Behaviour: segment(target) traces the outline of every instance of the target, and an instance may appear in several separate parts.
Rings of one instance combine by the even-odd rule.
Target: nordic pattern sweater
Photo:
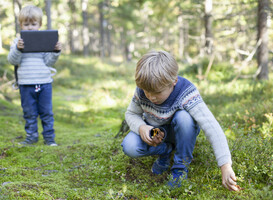
[[[33,53],[23,53],[17,49],[17,45],[18,39],[16,38],[10,48],[10,51],[8,55],[8,61],[13,65],[18,65],[18,72],[17,70],[18,78],[18,84],[21,85],[44,84],[53,82],[51,71],[54,71],[54,69],[50,67],[53,66],[57,60],[60,54],[60,51],[59,53],[51,52],[47,53],[43,52]]]
[[[158,126],[170,123],[173,116],[177,110],[186,110],[193,118],[204,132],[207,138],[211,144],[213,148],[216,159],[219,167],[227,163],[232,163],[231,156],[226,138],[224,132],[215,118],[204,102],[198,90],[191,82],[184,78],[178,76],[178,81],[169,97],[162,104],[158,105],[152,103],[145,95],[143,90],[137,87],[133,98],[125,114],[125,118],[131,130],[139,135],[139,126],[146,124],[144,119],[153,126]]]

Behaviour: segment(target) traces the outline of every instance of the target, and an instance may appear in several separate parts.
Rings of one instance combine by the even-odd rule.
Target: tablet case
[[[23,51],[24,53],[29,52],[53,52],[55,47],[58,40],[58,30],[45,30],[37,31],[29,30],[27,31],[21,31],[20,33],[22,38],[24,42],[24,47]]]

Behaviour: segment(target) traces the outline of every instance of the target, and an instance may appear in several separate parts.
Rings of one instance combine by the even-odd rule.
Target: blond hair
[[[27,6],[21,9],[19,16],[19,22],[21,26],[23,22],[31,21],[30,22],[36,21],[39,22],[40,26],[42,25],[42,19],[43,13],[41,9],[35,6],[31,5],[30,5],[28,6]]]
[[[151,51],[146,54],[142,56],[142,58],[138,61],[136,69],[135,76],[136,85],[140,88],[149,92],[159,92],[163,90],[165,88],[169,86],[169,87],[176,81],[178,73],[178,65],[176,61],[173,56],[169,53],[165,51]]]

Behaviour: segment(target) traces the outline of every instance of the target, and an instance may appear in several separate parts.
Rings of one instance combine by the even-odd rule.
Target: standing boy
[[[131,130],[122,142],[123,151],[127,155],[134,158],[143,156],[160,155],[154,163],[151,170],[155,174],[160,174],[169,169],[171,154],[174,149],[173,165],[171,169],[173,179],[168,182],[169,187],[180,187],[182,179],[187,179],[188,167],[192,160],[192,156],[197,136],[201,128],[212,145],[218,165],[221,168],[223,185],[230,190],[237,191],[235,174],[231,166],[232,163],[231,156],[226,138],[219,124],[204,102],[196,87],[189,81],[182,77],[178,76],[178,66],[176,60],[168,52],[162,51],[153,51],[144,55],[139,61],[136,68],[135,79],[137,87],[133,98],[125,114],[126,120]],[[161,127],[167,131],[159,140],[164,140],[160,143],[151,137],[150,132],[155,127]]]
[[[23,111],[25,122],[25,130],[27,134],[25,141],[19,143],[24,145],[31,144],[38,142],[38,137],[37,118],[39,115],[42,122],[44,143],[50,146],[58,146],[55,142],[55,135],[53,127],[54,123],[52,108],[52,76],[51,72],[52,68],[50,66],[54,65],[60,55],[61,45],[58,41],[55,47],[56,52],[51,52],[47,53],[43,52],[33,53],[22,53],[24,46],[24,41],[20,38],[15,38],[14,42],[10,49],[8,56],[8,61],[14,65],[18,65],[18,82],[21,98],[21,104]],[[37,30],[41,27],[43,14],[41,9],[35,6],[31,5],[23,8],[20,12],[19,17],[19,21],[21,29],[26,31]]]

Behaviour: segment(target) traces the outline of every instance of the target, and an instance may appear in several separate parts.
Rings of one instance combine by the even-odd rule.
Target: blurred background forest
[[[42,8],[44,12],[43,24],[42,29],[58,29],[60,41],[63,45],[63,52],[87,56],[94,56],[105,58],[109,57],[118,61],[130,61],[134,58],[138,59],[144,53],[152,49],[163,49],[170,52],[176,56],[177,60],[190,65],[196,65],[198,75],[200,79],[207,73],[213,62],[226,62],[234,66],[238,77],[252,77],[262,79],[268,79],[268,71],[272,69],[273,45],[272,1],[268,0],[222,0],[216,1],[208,0],[88,0],[5,0],[0,2],[0,52],[7,51],[14,37],[20,30],[17,17],[21,8],[29,4],[33,4]],[[255,69],[245,75],[240,74],[251,66]],[[207,72],[200,65],[203,60],[207,60]]]

